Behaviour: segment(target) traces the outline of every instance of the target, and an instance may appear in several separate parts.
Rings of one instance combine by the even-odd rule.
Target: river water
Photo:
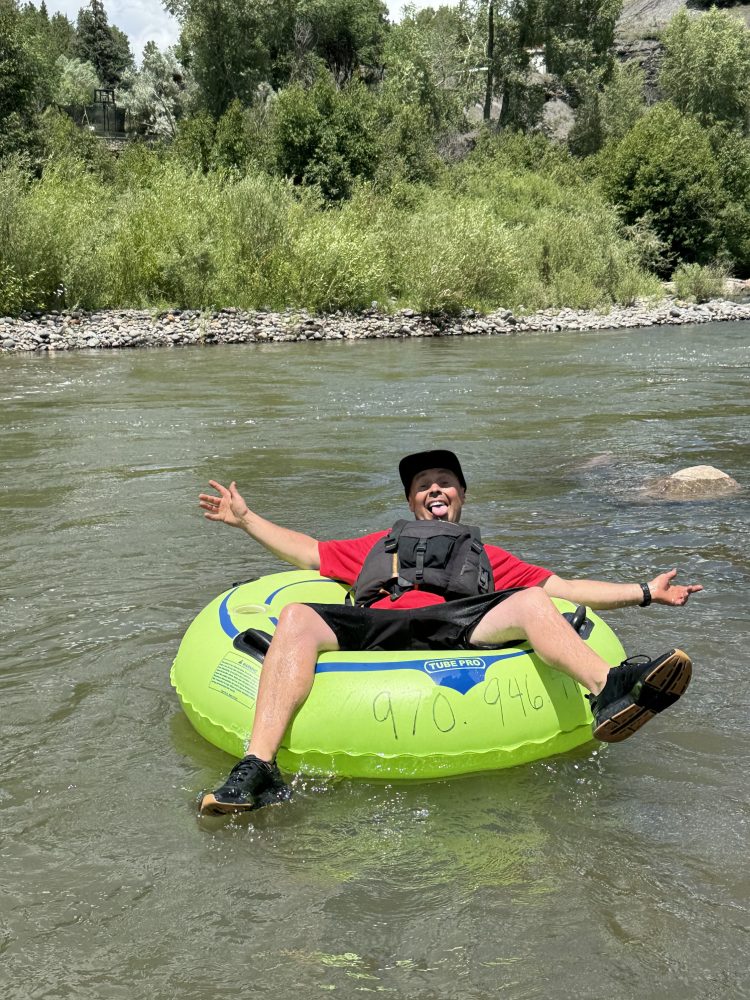
[[[0,357],[2,485],[0,868],[0,982],[3,999],[206,1000],[222,995],[280,998],[383,994],[415,1000],[486,998],[733,998],[750,996],[748,969],[748,614],[750,492],[713,502],[652,503],[638,490],[646,480],[694,464],[712,463],[750,485],[749,323],[669,329],[398,342],[327,343]],[[295,802],[232,822],[196,820],[195,795],[217,784],[233,762],[191,730],[167,682],[180,636],[195,613],[232,581],[283,568],[239,533],[203,520],[195,499],[209,478],[237,479],[252,507],[280,522],[322,537],[341,537],[386,526],[403,511],[395,467],[401,454],[432,445],[456,448],[469,478],[468,522],[482,524],[485,538],[565,575],[641,581],[675,565],[682,579],[706,586],[684,609],[629,609],[605,614],[631,654],[683,646],[695,659],[694,683],[679,705],[620,746],[600,746],[499,773],[424,783],[299,780]]]

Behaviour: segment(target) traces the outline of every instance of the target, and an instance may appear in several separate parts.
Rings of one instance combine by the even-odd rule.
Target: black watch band
[[[641,583],[640,586],[642,590],[643,594],[643,599],[638,606],[642,607],[646,607],[652,603],[652,596],[650,590],[649,585],[645,583]]]

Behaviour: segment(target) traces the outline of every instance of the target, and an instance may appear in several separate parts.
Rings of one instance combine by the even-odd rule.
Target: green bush
[[[110,201],[108,189],[77,160],[63,158],[45,171],[41,181],[33,183],[14,170],[0,173],[0,201],[2,205],[0,264],[7,275],[15,275],[15,286],[20,289],[21,309],[52,308],[74,304],[96,305],[96,294],[91,280],[98,267],[97,255],[105,240],[107,207]]]
[[[38,274],[34,270],[34,265],[25,252],[25,234],[23,224],[23,208],[28,195],[29,181],[18,167],[12,166],[0,171],[0,315],[14,315],[27,308],[37,308],[39,304]]]
[[[746,128],[750,109],[750,33],[742,22],[732,15],[714,8],[698,18],[690,17],[685,9],[680,10],[671,21],[664,33],[665,54],[660,74],[660,87],[682,112],[694,114],[705,125],[723,121],[741,129]]]
[[[585,214],[574,213],[566,207],[550,207],[540,211],[533,223],[518,232],[519,249],[524,263],[524,281],[518,293],[525,304],[548,307],[591,308],[615,303],[630,304],[637,298],[658,294],[659,283],[643,273],[635,249],[622,238],[615,213],[607,206],[600,203],[591,205]]]
[[[211,157],[212,164],[218,169],[243,171],[250,157],[250,142],[243,109],[238,99],[234,99],[217,123]]]
[[[259,173],[247,175],[237,182],[224,186],[217,209],[215,248],[217,263],[213,286],[212,301],[218,304],[252,308],[260,307],[283,308],[288,305],[304,305],[304,296],[299,294],[294,302],[285,281],[289,261],[295,252],[295,236],[306,231],[307,223],[318,214],[314,202],[307,203],[294,197],[291,185],[287,182]]]
[[[726,201],[720,213],[718,221],[722,231],[724,254],[736,273],[746,276],[750,271],[750,139],[727,126],[715,126],[710,130],[709,135],[726,196]]]
[[[612,74],[602,91],[600,105],[602,134],[605,140],[620,141],[647,110],[645,99],[645,73],[635,60],[623,64],[618,62],[613,68]]]
[[[707,133],[694,118],[681,114],[672,104],[664,103],[655,106],[641,118],[619,144],[606,147],[598,158],[604,189],[611,201],[619,207],[626,223],[632,224],[647,215],[654,230],[678,259],[706,263],[714,259],[721,246],[722,236],[719,217],[725,198],[720,175]]]
[[[317,187],[326,201],[335,202],[350,197],[356,178],[371,178],[375,172],[377,147],[374,135],[374,105],[372,95],[361,83],[354,82],[339,91],[328,74],[320,77],[309,90],[295,84],[281,92],[273,105],[270,128],[277,172],[299,184]]]
[[[191,169],[200,169],[203,173],[207,173],[211,167],[212,155],[216,133],[216,123],[208,112],[202,111],[191,117],[182,120],[179,125],[174,145],[174,150],[178,158]]]
[[[489,213],[480,202],[456,204],[448,192],[435,192],[414,212],[402,219],[399,237],[392,250],[396,264],[392,290],[400,302],[423,312],[459,313],[465,307],[488,308],[493,304],[504,305],[515,301],[520,269],[515,245],[507,227]]]
[[[40,117],[41,131],[41,157],[43,166],[51,166],[62,160],[79,161],[89,170],[97,174],[103,179],[112,180],[116,172],[116,159],[96,136],[89,131],[76,125],[69,116],[51,107],[45,110]]]
[[[691,264],[681,264],[673,273],[672,278],[677,296],[681,299],[693,299],[700,303],[708,301],[721,296],[724,290],[727,276],[726,270],[718,265],[701,265],[693,263]]]
[[[277,307],[292,305],[323,311],[339,309],[356,311],[368,307],[373,300],[382,301],[386,298],[389,266],[387,234],[383,232],[381,220],[368,211],[369,198],[366,193],[338,209],[325,211],[310,211],[304,220],[304,224],[284,248],[283,255],[276,255],[274,270],[275,274],[274,303]]]
[[[441,163],[436,151],[435,140],[426,111],[417,105],[403,105],[392,107],[384,107],[382,101],[378,111],[381,117],[379,148],[377,156],[378,166],[376,177],[379,185],[388,188],[398,181],[404,181],[415,183],[434,182],[440,173]]]

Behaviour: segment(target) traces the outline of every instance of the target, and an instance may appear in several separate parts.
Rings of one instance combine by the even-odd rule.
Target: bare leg
[[[256,704],[255,719],[246,752],[266,761],[273,760],[286,730],[294,714],[307,697],[313,682],[318,655],[322,652],[338,650],[336,635],[317,613],[305,605],[293,604],[285,607],[281,613],[278,626],[264,661]]]
[[[600,693],[606,681],[610,665],[589,648],[559,612],[545,592],[540,587],[533,587],[512,595],[487,613],[476,626],[471,636],[472,645],[484,646],[527,638],[539,657],[547,664],[571,677],[594,694]]]

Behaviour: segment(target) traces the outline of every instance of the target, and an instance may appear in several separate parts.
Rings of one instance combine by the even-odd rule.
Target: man
[[[467,485],[457,456],[448,450],[434,450],[407,456],[398,465],[407,501],[416,522],[397,522],[393,529],[354,539],[326,543],[275,524],[250,511],[233,481],[229,488],[210,480],[218,495],[200,494],[199,501],[207,519],[239,527],[281,560],[355,586],[355,605],[292,604],[284,608],[264,662],[247,756],[234,767],[223,786],[201,797],[200,813],[220,814],[246,811],[290,797],[274,761],[288,724],[311,690],[318,656],[325,651],[379,649],[488,649],[509,641],[528,640],[542,661],[573,678],[590,692],[595,738],[609,742],[623,740],[682,695],[691,678],[691,661],[685,653],[674,649],[654,659],[634,656],[613,669],[586,645],[550,600],[558,597],[599,610],[652,603],[682,606],[701,585],[676,586],[676,569],[660,574],[647,584],[564,579],[546,569],[522,561],[494,545],[481,546],[476,529],[459,526]]]

